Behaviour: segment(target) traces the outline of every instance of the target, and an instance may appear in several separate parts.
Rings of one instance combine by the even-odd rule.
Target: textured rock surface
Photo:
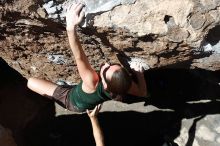
[[[78,30],[81,42],[88,56],[90,61],[95,69],[105,60],[117,61],[121,55],[114,54],[123,54],[129,57],[136,57],[144,59],[150,68],[168,67],[189,68],[201,68],[209,70],[219,70],[220,67],[218,45],[216,50],[216,44],[220,41],[219,32],[219,1],[195,1],[191,0],[181,1],[167,1],[155,0],[143,1],[139,0],[135,1],[120,1],[114,4],[110,0],[106,2],[111,3],[111,11],[104,11],[98,12],[104,5],[106,1],[100,1],[100,5],[92,5],[92,1],[86,1],[88,9],[97,8],[91,20],[94,22],[90,27]],[[69,48],[65,31],[65,25],[63,21],[64,15],[64,7],[65,1],[35,1],[20,0],[16,1],[2,1],[0,8],[1,13],[0,17],[1,21],[0,29],[1,47],[0,56],[7,61],[10,65],[21,73],[24,77],[37,76],[41,76],[56,81],[60,79],[75,82],[79,79],[75,64],[72,58],[72,54]],[[214,47],[207,52],[203,46],[207,47],[207,43]],[[61,60],[57,60],[54,56],[58,57]]]
[[[17,146],[24,146],[26,140],[25,136],[30,134],[34,131],[31,131],[33,127],[43,121],[51,119],[55,114],[54,107],[53,103],[31,91],[26,88],[27,80],[23,77],[15,70],[9,67],[5,61],[0,57],[0,80],[2,84],[0,86],[0,144],[2,146],[14,146],[16,141]],[[30,130],[30,133],[26,133]],[[4,127],[2,129],[1,125]]]
[[[219,115],[209,115],[204,117],[202,116],[197,118],[186,120],[188,119],[183,119],[182,122],[182,126],[180,134],[180,136],[174,140],[180,146],[192,145],[193,146],[201,146],[206,145],[217,146],[220,144],[219,142],[220,134],[218,130],[219,130]],[[195,128],[197,130],[193,132],[192,132]],[[188,141],[185,140],[189,139],[188,140]]]

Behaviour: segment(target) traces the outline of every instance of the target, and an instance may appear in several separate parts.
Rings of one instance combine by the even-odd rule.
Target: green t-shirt
[[[82,89],[82,81],[74,88],[70,90],[69,95],[68,95],[71,102],[80,110],[85,111],[87,109],[93,109],[96,105],[108,100],[111,100],[111,97],[109,93],[105,91],[101,82],[98,83],[96,90],[94,93],[85,93]]]

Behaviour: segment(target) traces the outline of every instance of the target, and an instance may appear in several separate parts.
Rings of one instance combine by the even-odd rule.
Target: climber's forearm
[[[96,146],[104,146],[104,137],[103,132],[99,124],[99,122],[97,118],[98,117],[90,117],[91,125],[92,123],[93,134],[96,144]]]
[[[147,95],[147,87],[144,75],[144,73],[138,72],[136,72],[137,80],[137,85],[139,89],[139,93],[141,97],[146,97]]]

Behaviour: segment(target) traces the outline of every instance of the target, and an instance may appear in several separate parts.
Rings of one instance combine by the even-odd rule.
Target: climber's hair
[[[118,94],[122,95],[126,94],[129,89],[130,89],[132,81],[131,77],[128,71],[123,67],[121,67],[121,68],[115,71],[112,76],[110,81],[106,79],[105,80],[107,84],[107,90],[113,93],[114,94]]]

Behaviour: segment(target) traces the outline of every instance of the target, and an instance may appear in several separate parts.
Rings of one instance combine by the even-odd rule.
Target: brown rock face
[[[144,59],[151,68],[167,67],[184,68],[201,68],[209,70],[219,70],[220,66],[219,60],[219,51],[214,47],[219,41],[219,25],[220,19],[219,15],[220,11],[219,7],[220,1],[202,1],[200,2],[191,0],[181,1],[170,0],[162,1],[163,0],[152,1],[137,0],[134,4],[120,5],[109,11],[99,14],[94,17],[94,23],[92,27],[78,29],[78,33],[83,46],[90,61],[94,68],[98,69],[100,64],[106,60],[118,61],[117,54],[122,54],[131,57],[136,57]],[[7,63],[18,71],[25,77],[36,76],[56,81],[60,79],[72,82],[78,82],[79,78],[77,70],[68,42],[64,24],[49,17],[43,7],[44,1],[17,0],[19,1],[2,1],[0,7],[0,33],[0,55]],[[210,44],[211,48],[204,48],[205,44]],[[215,43],[211,38],[215,38]],[[61,3],[65,1],[58,1]]]

